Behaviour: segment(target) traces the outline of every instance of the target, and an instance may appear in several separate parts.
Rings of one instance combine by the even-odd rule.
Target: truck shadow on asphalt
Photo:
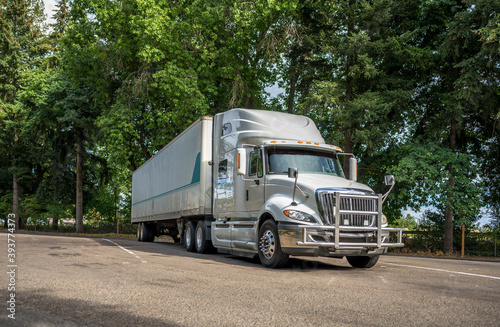
[[[115,326],[119,327],[124,326],[181,326],[173,322],[158,318],[142,317],[125,310],[117,305],[105,304],[103,299],[90,298],[86,300],[70,298],[61,298],[53,295],[51,290],[43,288],[39,288],[28,292],[18,291],[15,297],[20,299],[18,305],[20,309],[18,314],[16,314],[15,325],[20,326],[107,326],[111,327]],[[4,324],[0,318],[0,325],[5,326],[9,326],[10,321]]]
[[[170,256],[198,258],[215,262],[264,269],[270,269],[261,265],[258,255],[253,258],[242,257],[230,254],[218,253],[215,249],[213,252],[205,254],[193,253],[186,251],[184,247],[180,244],[163,240],[150,243],[146,242],[140,242],[130,239],[112,239],[112,241],[133,252],[138,251],[149,253],[150,255],[163,257]],[[305,272],[313,270],[338,271],[346,271],[356,269],[349,266],[341,265],[342,260],[333,258],[321,258],[323,260],[330,260],[334,263],[328,263],[319,260],[320,258],[312,257],[290,257],[286,266],[279,269],[284,270],[304,271]],[[116,246],[116,245],[104,239],[99,239],[98,242],[104,246]],[[334,264],[338,261],[339,265]]]

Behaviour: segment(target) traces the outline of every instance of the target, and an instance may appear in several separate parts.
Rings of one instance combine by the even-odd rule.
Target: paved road
[[[187,253],[180,245],[166,242],[142,243],[132,240],[16,234],[16,316],[15,323],[7,317],[9,274],[7,264],[7,234],[0,232],[0,263],[4,272],[0,274],[0,289],[2,296],[0,326],[269,326],[498,326],[500,322],[500,262],[491,262],[393,256],[385,256],[371,269],[352,269],[345,259],[306,258],[292,259],[288,268],[277,270],[264,269],[257,261],[220,254],[206,255]]]

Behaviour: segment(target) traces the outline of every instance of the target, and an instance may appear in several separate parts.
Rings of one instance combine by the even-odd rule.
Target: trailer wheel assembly
[[[138,223],[137,228],[137,240],[140,242],[142,242],[142,224],[144,223]]]
[[[196,227],[194,222],[189,220],[186,224],[184,232],[184,245],[187,251],[191,252],[195,252],[196,251],[195,240],[195,231]]]
[[[156,226],[152,224],[142,223],[143,234],[142,241],[145,242],[154,242],[155,234],[154,227]]]
[[[202,254],[211,252],[213,248],[211,241],[208,238],[208,229],[204,221],[199,221],[197,225],[196,224],[195,237],[195,241],[196,251]]]

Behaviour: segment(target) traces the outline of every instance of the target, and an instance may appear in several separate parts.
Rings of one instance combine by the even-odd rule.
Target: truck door
[[[253,148],[247,150],[248,167],[246,176],[242,181],[243,200],[238,208],[238,215],[230,221],[231,227],[231,231],[232,249],[243,252],[256,253],[259,244],[255,238],[257,234],[256,230],[258,217],[259,212],[264,203],[265,196],[264,173],[262,155],[262,149],[253,150]]]
[[[264,173],[262,149],[251,149],[249,155],[249,165],[247,181],[245,183],[246,210],[251,218],[258,218],[258,214],[264,203],[265,196]]]
[[[213,245],[220,249],[230,249],[231,245],[231,226],[228,220],[230,220],[231,214],[234,210],[234,182],[232,178],[232,170],[231,165],[228,165],[228,159],[226,158],[218,162],[216,173],[214,179],[215,189],[214,196],[215,200],[214,211],[216,221],[212,223],[212,241]]]

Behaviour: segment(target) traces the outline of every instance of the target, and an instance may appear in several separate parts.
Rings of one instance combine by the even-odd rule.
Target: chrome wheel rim
[[[189,225],[186,229],[185,234],[186,234],[185,236],[186,246],[188,246],[189,247],[192,243],[192,232],[190,227]]]
[[[201,248],[202,244],[203,234],[202,228],[198,228],[196,231],[196,244],[198,248]]]
[[[276,244],[275,236],[271,230],[266,230],[260,239],[259,245],[261,253],[263,254],[266,259],[270,259],[274,256]]]

